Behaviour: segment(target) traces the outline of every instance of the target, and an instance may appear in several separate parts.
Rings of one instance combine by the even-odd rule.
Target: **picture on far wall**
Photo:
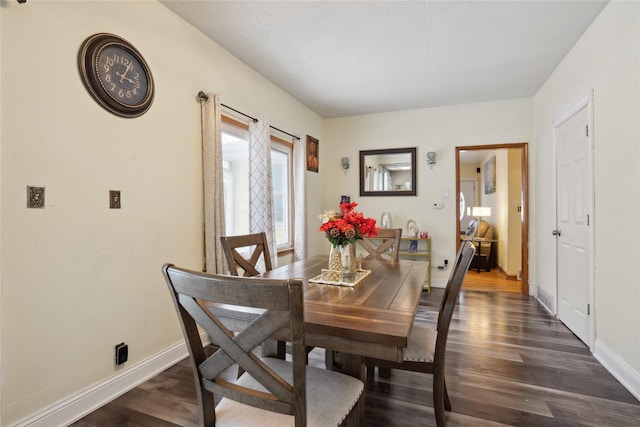
[[[315,138],[308,135],[307,134],[306,141],[307,171],[318,172],[319,170],[319,150],[319,141]]]
[[[484,165],[484,194],[490,194],[496,192],[496,156],[492,156]]]

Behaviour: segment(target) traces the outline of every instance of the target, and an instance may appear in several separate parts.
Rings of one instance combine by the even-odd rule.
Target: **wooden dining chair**
[[[363,258],[363,260],[374,259],[379,259],[396,262],[399,260],[399,251],[402,229],[379,229],[377,232],[377,237],[359,239],[356,241],[367,253]]]
[[[463,281],[476,249],[469,241],[464,241],[461,245],[457,258],[453,265],[453,269],[446,286],[440,303],[440,307],[436,329],[414,322],[404,354],[403,362],[396,362],[379,359],[365,358],[366,367],[374,366],[427,373],[433,375],[433,403],[437,426],[444,427],[446,423],[444,410],[451,411],[451,404],[447,392],[444,374],[446,344],[451,320]],[[367,379],[372,379],[371,374]],[[371,370],[367,369],[370,375]]]
[[[266,234],[265,232],[251,234],[231,236],[221,236],[220,239],[227,262],[229,270],[229,274],[236,276],[251,277],[273,269]],[[235,331],[244,328],[247,323],[253,320],[252,316],[248,316],[241,313],[230,311],[223,305],[212,305],[208,308],[216,314],[221,321],[229,328]],[[280,340],[277,344],[278,353],[281,358],[285,358],[286,348],[286,343]],[[264,271],[259,271],[259,263],[262,259]],[[238,369],[241,375],[243,369]]]
[[[358,379],[333,371],[306,366],[303,284],[301,279],[274,279],[237,277],[194,272],[165,263],[163,271],[187,343],[197,391],[200,424],[206,426],[281,426],[295,423],[295,427],[314,426],[338,426],[343,424],[351,412],[358,414],[363,403],[363,383]],[[208,302],[223,304],[242,312],[260,313],[254,321],[237,335],[227,329],[219,319],[205,307]],[[266,340],[274,336],[292,343],[291,361],[268,357],[258,357],[256,349]],[[210,355],[206,355],[197,325],[217,341],[219,348]],[[236,380],[229,379],[225,371],[236,364],[246,372]],[[214,395],[222,398],[218,405],[214,405]]]
[[[273,269],[266,233],[260,231],[260,233],[232,236],[221,236],[220,238],[227,262],[230,274],[236,276],[242,275],[246,277],[257,275]],[[256,268],[261,259],[264,263],[264,271],[260,271]],[[247,256],[242,254],[244,248]]]

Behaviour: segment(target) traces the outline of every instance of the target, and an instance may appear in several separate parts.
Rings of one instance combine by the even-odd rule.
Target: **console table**
[[[476,245],[476,252],[471,264],[470,269],[477,269],[479,274],[481,268],[488,272],[497,265],[497,244],[498,240],[494,239],[489,239],[474,237],[469,238],[465,236],[462,240],[470,240]],[[485,248],[490,247],[490,250],[487,252]]]

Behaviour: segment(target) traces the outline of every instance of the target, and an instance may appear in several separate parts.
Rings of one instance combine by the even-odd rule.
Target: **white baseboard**
[[[447,279],[436,278],[432,278],[431,282],[432,282],[431,286],[435,288],[445,288],[447,283]]]
[[[66,426],[76,421],[175,364],[185,358],[188,354],[186,344],[182,342],[171,347],[138,363],[130,368],[103,381],[66,398],[12,425],[12,427],[41,427]],[[207,334],[201,333],[203,343],[209,343]]]
[[[556,318],[556,313],[554,313],[553,308],[555,306],[554,301],[554,297],[550,294],[546,292],[543,288],[537,286],[536,285],[534,289],[530,284],[530,294],[535,296],[538,301],[541,305],[552,317]]]
[[[593,352],[594,357],[631,393],[640,401],[640,372],[636,371],[599,340],[597,338],[594,343]]]

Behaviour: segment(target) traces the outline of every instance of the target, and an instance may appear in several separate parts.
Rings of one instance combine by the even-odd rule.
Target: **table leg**
[[[346,374],[359,379],[364,383],[365,379],[365,366],[363,358],[361,356],[344,353],[341,353],[342,358],[341,371]],[[364,390],[363,395],[359,401],[355,410],[356,416],[354,421],[354,417],[350,417],[348,421],[348,425],[352,426],[354,425],[360,427],[364,426],[365,412],[365,407]]]
[[[278,341],[273,339],[268,339],[263,342],[261,348],[261,353],[262,357],[275,357],[281,359],[286,359],[286,342],[282,341]]]

